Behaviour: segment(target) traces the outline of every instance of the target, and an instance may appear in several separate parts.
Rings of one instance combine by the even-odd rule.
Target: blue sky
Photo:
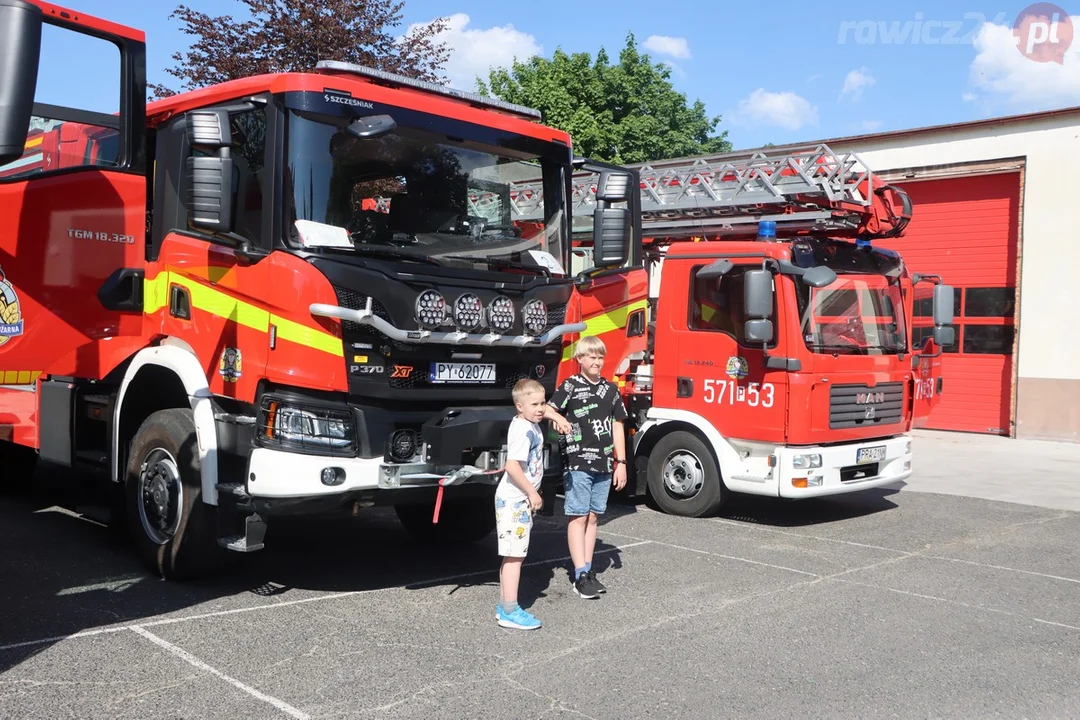
[[[709,113],[723,115],[721,125],[737,149],[939,124],[1080,105],[1080,0],[1059,4],[1073,24],[1060,24],[1042,46],[1055,45],[1063,62],[1042,62],[1024,56],[1013,40],[1013,24],[1029,3],[927,2],[746,4],[625,0],[621,4],[558,0],[506,3],[472,0],[405,0],[403,28],[440,17],[451,17],[451,29],[444,38],[453,51],[447,74],[455,85],[470,90],[473,75],[534,53],[548,56],[556,49],[594,54],[603,45],[614,57],[630,31],[655,60],[672,64],[674,85],[691,100],[702,99]],[[168,16],[177,3],[173,0],[66,0],[73,9],[140,28],[147,33],[149,81],[170,83],[171,53],[186,49],[189,39]],[[91,75],[78,83],[83,93],[110,76],[85,51],[69,47],[64,58],[54,57],[43,70],[39,90],[56,100],[61,84],[70,87],[73,66]],[[187,0],[190,7],[213,15],[239,12],[233,0]],[[1061,53],[1074,29],[1078,37]],[[1038,32],[1026,28],[1027,37],[1038,40]]]

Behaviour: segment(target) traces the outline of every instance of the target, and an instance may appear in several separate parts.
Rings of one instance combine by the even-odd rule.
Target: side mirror
[[[603,170],[600,174],[596,194],[596,200],[610,203],[629,202],[631,181],[633,176],[629,173],[610,170]]]
[[[933,292],[932,309],[933,321],[935,326],[951,326],[954,322],[954,317],[953,313],[955,293],[953,287],[943,284],[935,285]]]
[[[754,319],[744,322],[744,332],[745,340],[750,343],[758,343],[767,344],[773,341],[774,334],[773,321],[766,319]]]
[[[231,135],[228,110],[220,109],[189,111],[186,122],[186,131],[191,147],[217,154],[207,157],[188,157],[187,162],[188,185],[186,193],[190,224],[194,227],[216,233],[227,234],[233,230],[233,197],[234,165],[231,155]]]
[[[0,166],[20,158],[23,154],[32,113],[38,75],[43,17],[42,8],[20,0],[0,0]]]
[[[624,208],[596,208],[594,212],[593,243],[593,267],[602,268],[618,267],[625,264],[629,257],[631,238],[631,212]]]
[[[393,131],[397,127],[394,118],[386,114],[362,117],[351,123],[346,129],[347,134],[359,139],[374,139],[385,135]]]
[[[942,325],[933,327],[932,336],[935,344],[940,347],[944,348],[953,346],[956,341],[956,331],[954,326],[950,325]]]
[[[826,287],[837,281],[837,275],[831,268],[824,266],[816,266],[807,270],[802,276],[802,280],[811,287],[818,288]]]
[[[746,342],[766,344],[772,342],[774,335],[774,329],[772,320],[773,310],[773,277],[771,271],[759,269],[747,271],[744,275],[744,301],[745,313],[748,319],[744,324],[744,333]]]
[[[746,316],[752,320],[766,320],[771,319],[773,312],[773,280],[772,273],[767,270],[751,270],[744,273],[744,304]]]

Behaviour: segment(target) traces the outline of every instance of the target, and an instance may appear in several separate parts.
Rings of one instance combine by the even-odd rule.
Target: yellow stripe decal
[[[172,271],[159,273],[153,280],[144,280],[144,313],[152,314],[168,306],[168,290],[171,283],[181,286],[189,290],[191,307],[267,334],[271,323],[277,327],[277,338],[344,358],[342,340],[324,331],[318,330],[270,313],[251,304],[237,299],[229,294],[208,286],[196,279]]]
[[[625,329],[629,315],[638,310],[643,310],[647,308],[648,302],[645,298],[612,309],[606,312],[595,315],[585,320],[586,328],[579,337],[596,336],[616,330]],[[564,349],[562,360],[566,361],[573,358],[577,342],[577,340]]]
[[[292,342],[319,350],[340,357],[344,357],[343,345],[341,339],[322,331],[317,330],[278,316],[272,315],[269,320],[277,327],[277,337]]]
[[[34,384],[43,373],[42,371],[19,370],[6,370],[0,370],[0,384],[7,385],[27,385]]]

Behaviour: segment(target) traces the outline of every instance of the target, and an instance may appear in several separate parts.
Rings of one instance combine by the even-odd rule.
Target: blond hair
[[[575,359],[579,359],[594,354],[604,357],[606,356],[606,345],[598,336],[585,336],[578,341],[575,352]]]
[[[512,391],[512,397],[515,404],[521,402],[523,398],[534,393],[546,393],[544,388],[536,379],[523,378],[516,383]]]

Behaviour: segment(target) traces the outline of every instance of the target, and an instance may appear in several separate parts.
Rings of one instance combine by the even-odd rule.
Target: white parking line
[[[179,647],[170,643],[139,626],[132,626],[130,630],[144,637],[190,664],[199,669],[210,673],[216,676],[248,694],[277,708],[297,720],[310,720],[310,716],[285,702],[261,692],[203,662],[191,654]]]
[[[761,566],[816,578],[822,578],[819,574],[774,564],[752,560],[747,558],[737,557],[679,545],[657,540],[643,540],[644,542],[709,556]],[[629,539],[641,539],[634,536],[613,532],[605,528],[602,532],[606,534]]]
[[[401,589],[397,586],[384,588],[350,591],[253,606],[145,622],[129,625],[81,631],[73,634],[44,638],[5,645],[0,645],[0,652],[19,648],[128,631],[137,627],[141,628],[161,626],[244,613],[275,609],[309,603],[320,602],[349,597]],[[409,583],[401,587],[413,588],[483,575],[498,575],[498,565],[493,568]],[[595,550],[594,556],[653,543],[647,539],[639,542]],[[524,567],[562,563],[571,559],[569,555],[562,557],[523,563]]]

